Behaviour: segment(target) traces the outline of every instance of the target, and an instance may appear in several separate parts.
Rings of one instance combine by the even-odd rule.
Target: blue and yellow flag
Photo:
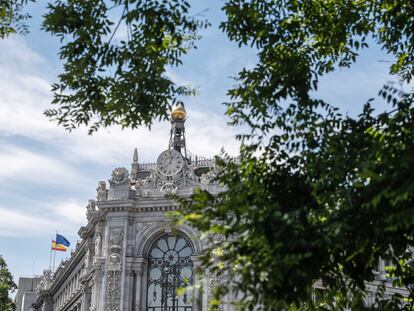
[[[70,245],[70,243],[64,236],[57,233],[56,234],[56,244],[58,244],[62,245],[66,247],[69,247]]]

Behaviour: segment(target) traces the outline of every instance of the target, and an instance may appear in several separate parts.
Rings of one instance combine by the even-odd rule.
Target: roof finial
[[[133,160],[131,164],[131,177],[132,181],[135,181],[137,179],[138,175],[139,166],[138,161],[138,152],[137,148],[134,149]]]
[[[171,118],[174,120],[179,120],[183,121],[186,119],[187,115],[186,109],[182,103],[177,103],[179,104],[174,105],[171,110]]]
[[[133,163],[138,163],[138,151],[136,147],[134,150],[133,159]]]

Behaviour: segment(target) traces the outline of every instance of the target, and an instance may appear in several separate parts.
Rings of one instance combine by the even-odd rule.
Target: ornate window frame
[[[148,279],[147,277],[149,253],[153,244],[161,237],[167,234],[179,235],[185,238],[189,242],[193,249],[193,253],[191,256],[191,260],[193,264],[193,271],[196,271],[200,264],[199,256],[201,253],[203,248],[201,240],[195,230],[188,226],[184,225],[177,227],[166,226],[165,222],[152,225],[137,234],[136,239],[135,247],[133,252],[135,257],[138,257],[140,263],[136,270],[138,275],[138,280],[139,287],[136,294],[140,301],[137,301],[140,308],[139,310],[147,310],[147,287]],[[195,289],[193,295],[193,306],[192,311],[201,311],[201,304],[203,300],[199,290]],[[193,284],[197,283],[197,277],[194,273]]]

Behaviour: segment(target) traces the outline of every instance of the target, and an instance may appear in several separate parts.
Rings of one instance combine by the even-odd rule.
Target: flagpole
[[[54,251],[53,266],[53,273],[55,270],[55,264],[56,254],[56,250]],[[56,229],[55,234],[55,238],[57,243],[57,237],[58,233]]]
[[[56,251],[54,251],[53,260],[53,268],[52,272],[56,271],[55,270],[55,265]]]
[[[50,259],[49,270],[52,270],[52,256],[53,248],[51,243],[50,248]]]

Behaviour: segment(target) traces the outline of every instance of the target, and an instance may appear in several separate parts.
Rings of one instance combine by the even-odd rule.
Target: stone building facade
[[[139,164],[138,153],[135,148],[130,172],[124,167],[114,169],[108,184],[103,180],[98,183],[96,200],[89,200],[86,210],[88,224],[80,229],[78,233],[81,239],[71,257],[60,265],[54,273],[46,270],[36,291],[36,300],[33,306],[34,310],[51,311],[117,311],[121,310],[130,311],[194,311],[207,310],[208,291],[190,286],[199,283],[209,283],[205,278],[197,280],[195,270],[200,263],[199,256],[203,248],[203,242],[195,230],[186,225],[175,226],[169,213],[177,209],[175,201],[166,198],[166,194],[176,194],[180,196],[189,196],[197,186],[213,193],[219,193],[223,189],[213,181],[214,173],[214,161],[192,157],[186,149],[185,128],[186,110],[180,105],[171,110],[171,129],[168,149],[160,153],[156,163],[150,164]],[[188,288],[183,292],[177,294],[177,288]]]

